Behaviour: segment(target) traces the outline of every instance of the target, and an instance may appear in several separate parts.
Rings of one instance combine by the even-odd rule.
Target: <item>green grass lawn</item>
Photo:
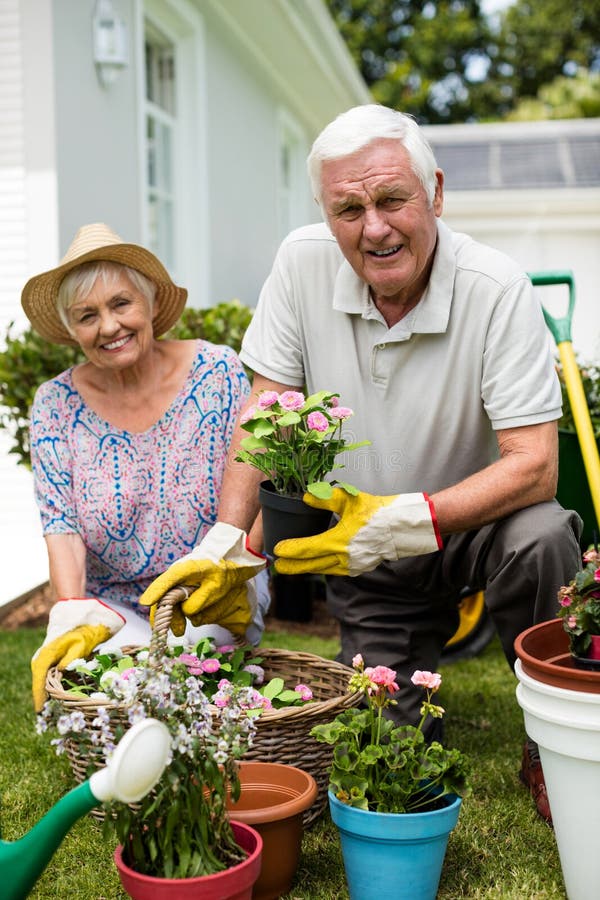
[[[496,641],[475,659],[458,662],[442,668],[444,680],[438,701],[446,708],[446,743],[469,754],[475,767],[473,794],[464,802],[456,829],[451,835],[438,896],[442,900],[506,898],[510,900],[552,900],[566,897],[552,828],[538,818],[532,802],[517,777],[524,734],[522,716],[515,697],[516,680],[509,670]],[[0,783],[2,839],[17,840],[74,784],[66,759],[56,757],[46,738],[36,736],[30,694],[29,658],[44,638],[44,629],[0,632],[0,681],[3,699],[0,708]],[[74,825],[29,896],[43,900],[116,900],[124,897],[112,859],[112,847],[103,842],[100,825],[88,815]],[[337,832],[326,813],[305,835],[300,866],[288,900],[346,900],[347,896]],[[335,641],[297,635],[266,633],[262,645],[304,651],[332,658],[338,650]]]

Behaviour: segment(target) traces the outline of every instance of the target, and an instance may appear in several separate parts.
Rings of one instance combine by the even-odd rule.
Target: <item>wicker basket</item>
[[[312,824],[326,807],[332,749],[328,744],[318,742],[308,734],[314,725],[330,722],[343,709],[358,705],[362,696],[361,692],[347,693],[347,686],[352,670],[342,664],[307,653],[297,653],[279,649],[259,648],[256,652],[261,656],[266,680],[279,676],[288,684],[305,683],[311,688],[314,700],[303,706],[264,711],[256,721],[257,727],[252,747],[243,758],[258,761],[269,761],[293,765],[308,771],[315,779],[319,789],[316,801],[304,816],[304,826]],[[53,667],[48,674],[46,686],[49,696],[59,701],[66,711],[80,710],[89,722],[96,717],[100,703],[96,700],[75,697],[64,690],[61,671]],[[165,644],[173,606],[184,599],[184,592],[179,587],[167,592],[159,605],[155,620],[152,641],[153,648],[158,649]],[[77,746],[67,742],[67,752],[72,769],[78,782],[86,780],[90,774],[90,768],[100,768],[103,764],[101,759],[95,760],[89,756],[83,757]],[[135,653],[138,648],[127,647],[125,652]],[[96,818],[102,818],[102,812],[95,811]]]

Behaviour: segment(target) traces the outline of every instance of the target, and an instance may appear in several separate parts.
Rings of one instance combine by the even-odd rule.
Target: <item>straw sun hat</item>
[[[120,263],[140,272],[156,284],[155,310],[156,314],[153,323],[154,336],[158,337],[170,329],[180,317],[186,302],[187,290],[174,284],[162,263],[149,251],[138,245],[126,243],[105,224],[97,223],[81,226],[61,262],[56,268],[31,278],[23,289],[21,297],[23,308],[33,327],[41,336],[54,343],[76,346],[77,342],[64,327],[56,307],[57,295],[60,283],[72,269],[84,263],[99,260]]]

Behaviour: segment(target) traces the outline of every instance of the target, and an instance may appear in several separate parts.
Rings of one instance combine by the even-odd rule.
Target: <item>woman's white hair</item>
[[[308,171],[314,196],[322,205],[321,167],[323,161],[343,158],[352,154],[374,141],[382,139],[398,140],[409,155],[413,170],[425,189],[429,205],[433,203],[435,194],[437,165],[432,149],[412,116],[378,104],[367,104],[352,108],[341,114],[323,129],[314,142],[307,160]]]
[[[148,303],[150,312],[152,311],[156,292],[156,284],[137,270],[116,262],[100,260],[81,264],[70,271],[64,278],[59,287],[56,302],[57,310],[61,321],[70,334],[74,334],[69,319],[69,312],[70,308],[76,300],[85,299],[92,290],[98,278],[102,279],[105,287],[109,286],[121,276],[125,275],[139,292],[144,296]]]

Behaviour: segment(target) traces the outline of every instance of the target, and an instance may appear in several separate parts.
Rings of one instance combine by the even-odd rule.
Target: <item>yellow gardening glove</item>
[[[52,608],[50,612],[46,638],[31,661],[33,702],[36,713],[40,711],[47,697],[45,686],[48,670],[54,666],[63,669],[76,659],[88,657],[94,648],[119,631],[125,621],[122,616],[101,601],[93,598],[59,600]]]
[[[221,625],[236,635],[243,636],[253,619],[256,608],[256,592],[251,579],[266,566],[266,559],[246,547],[247,537],[245,532],[225,523],[216,523],[201,542],[191,553],[174,563],[148,587],[139,600],[141,605],[152,606],[151,622],[155,606],[165,593],[176,586],[188,587],[188,597],[179,608],[174,608],[171,623],[171,632],[180,637],[185,631],[185,616],[195,625],[214,624]]]
[[[442,547],[442,541],[437,528],[433,506],[427,495],[420,493],[380,496],[363,493],[354,496],[339,488],[334,488],[332,497],[327,500],[319,499],[308,493],[302,499],[311,507],[329,510],[340,518],[338,523],[331,529],[313,537],[280,541],[274,548],[276,556],[275,566],[278,573],[291,575],[309,573],[355,576],[375,569],[381,562],[434,552]]]

